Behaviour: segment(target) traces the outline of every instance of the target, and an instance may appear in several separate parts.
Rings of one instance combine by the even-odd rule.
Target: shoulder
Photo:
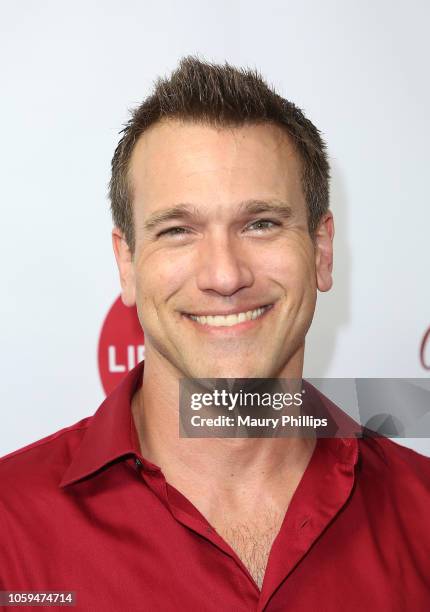
[[[412,449],[397,443],[391,439],[381,436],[371,436],[359,439],[360,452],[369,460],[378,462],[388,468],[398,467],[399,469],[424,471],[430,474],[430,457],[421,454]]]
[[[35,485],[59,483],[63,473],[71,461],[74,451],[79,445],[92,418],[91,416],[83,419],[76,423],[10,453],[0,458],[0,479],[2,486],[1,498],[25,487],[32,489]]]
[[[407,495],[416,499],[420,497],[430,502],[430,458],[419,453],[409,448],[399,444],[388,438],[375,436],[359,439],[359,468],[363,476],[363,480],[377,485],[380,491],[388,489],[401,495]]]

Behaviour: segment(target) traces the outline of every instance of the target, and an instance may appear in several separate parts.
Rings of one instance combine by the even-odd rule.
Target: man
[[[2,545],[0,555],[0,587],[12,591],[75,591],[78,610],[240,611],[337,610],[423,611],[430,609],[429,544],[430,460],[383,438],[186,438],[179,437],[179,381],[183,378],[302,378],[305,338],[314,313],[317,292],[331,289],[333,218],[328,206],[329,165],[320,133],[298,108],[269,89],[258,74],[185,58],[169,79],[158,81],[154,93],[133,113],[113,158],[110,192],[114,222],[113,243],[125,305],[136,306],[145,335],[145,363],[132,370],[93,416],[4,458],[0,464]]]

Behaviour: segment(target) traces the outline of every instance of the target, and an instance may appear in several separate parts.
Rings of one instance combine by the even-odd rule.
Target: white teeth
[[[250,311],[227,315],[226,316],[220,315],[211,316],[213,315],[201,316],[189,315],[193,320],[203,325],[218,326],[225,326],[229,327],[248,320],[253,320],[259,317],[268,307],[262,307]]]

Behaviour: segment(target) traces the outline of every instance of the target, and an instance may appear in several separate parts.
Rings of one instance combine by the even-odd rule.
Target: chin
[[[248,365],[234,363],[230,364],[216,364],[212,363],[205,366],[201,364],[190,368],[190,371],[193,372],[193,378],[255,378],[270,377],[261,366],[261,364],[246,364]]]

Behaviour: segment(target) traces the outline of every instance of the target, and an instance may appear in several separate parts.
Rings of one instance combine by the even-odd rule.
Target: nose
[[[254,279],[249,251],[245,252],[245,246],[239,242],[241,240],[232,236],[224,235],[221,231],[206,237],[200,246],[198,255],[199,261],[197,277],[198,288],[202,291],[211,291],[224,296],[231,296],[241,289],[252,286]]]

